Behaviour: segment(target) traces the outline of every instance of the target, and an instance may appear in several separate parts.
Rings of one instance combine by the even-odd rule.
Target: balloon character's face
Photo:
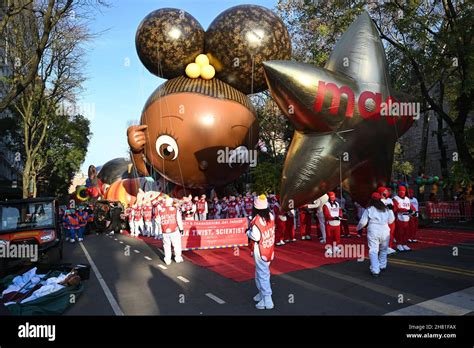
[[[214,98],[200,94],[182,92],[161,97],[146,108],[142,114],[141,123],[148,126],[146,131],[147,137],[147,144],[145,148],[145,154],[147,161],[167,179],[183,186],[191,188],[201,188],[210,185],[223,185],[241,175],[248,166],[258,138],[257,124],[253,111],[241,104],[230,100]]]
[[[144,19],[137,30],[136,45],[138,56],[149,71],[156,75],[169,80],[157,89],[146,104],[141,117],[141,126],[130,126],[127,132],[134,162],[139,172],[146,175],[150,173],[151,167],[167,179],[181,186],[198,189],[224,185],[238,178],[248,166],[256,164],[256,145],[258,141],[258,130],[255,114],[247,94],[257,93],[266,89],[262,62],[271,59],[288,59],[291,55],[291,43],[284,23],[270,10],[254,5],[240,5],[224,11],[211,24],[206,32],[195,18],[181,10],[167,8],[154,11]],[[143,159],[150,165],[146,169]]]

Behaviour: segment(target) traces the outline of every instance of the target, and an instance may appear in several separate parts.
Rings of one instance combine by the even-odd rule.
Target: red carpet
[[[240,282],[249,280],[254,278],[254,262],[249,249],[244,247],[233,249],[225,249],[184,251],[183,255],[190,261],[199,266],[208,268],[224,277]],[[297,242],[290,243],[276,248],[275,259],[271,265],[271,273],[275,275],[305,269],[318,267],[323,265],[343,262],[357,258],[358,253],[349,258],[338,257],[330,258],[324,255],[325,251],[324,246],[314,237],[315,232],[313,227],[313,239],[309,241],[303,241],[298,238]],[[417,235],[419,242],[409,245],[414,250],[456,244],[474,239],[474,231],[460,232],[455,232],[447,230],[431,229],[420,229]],[[353,252],[364,250],[364,256],[367,256],[368,249],[365,235],[361,238],[355,237],[355,226],[350,226],[353,238],[341,238],[341,244],[346,245],[350,244]],[[162,243],[149,238],[141,238],[148,244],[161,247]]]

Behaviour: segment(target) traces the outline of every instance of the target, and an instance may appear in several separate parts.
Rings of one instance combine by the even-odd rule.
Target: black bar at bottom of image
[[[114,344],[177,343],[225,343],[244,344],[250,342],[263,344],[267,343],[288,341],[294,344],[312,343],[341,344],[396,344],[437,345],[442,344],[471,346],[474,341],[474,316],[454,317],[383,317],[363,316],[359,317],[317,316],[244,316],[138,316],[106,317],[102,316],[90,317],[83,316],[77,317],[0,317],[0,348],[16,345],[26,346],[36,344],[44,345],[97,344]]]

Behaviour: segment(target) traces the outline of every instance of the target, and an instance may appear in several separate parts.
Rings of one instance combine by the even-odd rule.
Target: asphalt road
[[[84,282],[85,290],[75,304],[64,315],[380,315],[406,313],[419,314],[473,315],[474,308],[474,243],[457,244],[459,255],[453,257],[453,247],[438,247],[389,256],[389,268],[378,278],[372,278],[368,270],[368,259],[362,262],[352,261],[278,275],[271,277],[275,309],[263,311],[255,309],[252,298],[257,292],[253,281],[235,282],[209,270],[195,265],[189,261],[179,264],[164,265],[160,251],[139,240],[124,236],[88,235],[82,244],[65,244],[65,262],[93,262],[96,272],[91,271],[91,278]]]

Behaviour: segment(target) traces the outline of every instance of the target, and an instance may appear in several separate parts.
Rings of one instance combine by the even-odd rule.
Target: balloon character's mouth
[[[199,162],[199,169],[202,171],[206,171],[209,165],[207,161],[205,160],[203,160]]]

